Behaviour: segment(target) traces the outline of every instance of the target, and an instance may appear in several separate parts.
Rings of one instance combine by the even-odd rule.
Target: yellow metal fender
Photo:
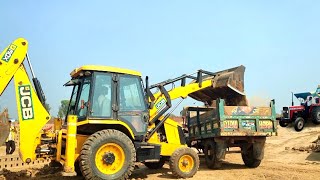
[[[78,126],[86,124],[105,124],[116,125],[120,125],[126,128],[130,134],[130,137],[133,139],[135,139],[134,134],[130,127],[125,123],[121,121],[117,120],[83,120],[85,121],[78,122],[77,125]]]

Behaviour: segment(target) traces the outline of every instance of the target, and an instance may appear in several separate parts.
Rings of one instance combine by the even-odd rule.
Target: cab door
[[[143,87],[142,83],[141,78],[137,76],[125,75],[119,75],[118,94],[119,109],[118,114],[119,119],[125,122],[131,126],[135,132],[136,135],[145,135],[147,128],[147,124],[149,120],[149,113],[147,107],[146,99],[143,91]]]

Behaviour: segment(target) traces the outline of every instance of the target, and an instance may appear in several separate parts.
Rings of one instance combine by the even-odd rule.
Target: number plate
[[[259,125],[261,129],[272,129],[273,128],[273,124],[272,121],[259,121]]]
[[[238,129],[239,125],[238,127],[238,121],[232,120],[226,120],[222,123],[224,124],[224,128],[229,129]]]

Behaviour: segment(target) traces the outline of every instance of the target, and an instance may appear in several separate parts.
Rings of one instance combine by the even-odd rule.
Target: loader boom
[[[155,105],[150,111],[151,118],[155,116],[164,106],[168,100],[166,100],[165,94],[167,93],[168,98],[170,98],[170,101],[180,98],[184,99],[188,97],[188,96],[194,99],[205,103],[211,105],[214,100],[218,98],[222,98],[225,99],[228,105],[247,105],[246,98],[244,91],[243,79],[245,67],[243,66],[239,66],[237,67],[214,73],[208,71],[200,70],[190,75],[183,75],[174,79],[170,79],[154,85],[149,86],[150,89],[157,88],[161,90],[151,95],[154,96],[148,100],[151,101],[154,99],[154,103]],[[166,88],[171,84],[173,88],[167,91]],[[187,84],[186,81],[189,79],[193,80]],[[175,87],[178,82],[181,86]],[[197,74],[197,76],[193,76],[193,74]]]
[[[235,106],[242,105],[247,105],[247,102],[244,90],[243,80],[245,67],[243,66],[239,66],[237,67],[214,73],[209,71],[199,70],[195,73],[188,75],[183,75],[179,77],[172,79],[167,80],[157,84],[147,87],[146,92],[149,101],[154,101],[154,105],[150,111],[150,119],[149,124],[152,128],[148,131],[149,133],[145,139],[150,139],[153,134],[159,129],[169,116],[174,109],[169,113],[163,116],[172,106],[171,101],[180,98],[184,99],[189,96],[196,100],[201,101],[208,105],[212,105],[214,101],[218,98],[223,98],[226,100],[226,104]],[[153,94],[149,90],[154,88],[158,88],[159,91]],[[172,89],[168,91],[166,89],[167,85],[172,85]],[[180,86],[175,87],[178,82],[180,82]],[[192,82],[186,83],[186,81],[191,79]],[[197,74],[197,76],[193,76],[193,74]],[[159,119],[161,123],[157,123]],[[156,123],[158,125],[152,126]]]

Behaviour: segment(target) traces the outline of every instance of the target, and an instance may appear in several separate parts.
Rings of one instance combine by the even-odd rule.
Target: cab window
[[[144,98],[140,79],[138,77],[126,76],[120,76],[120,111],[132,111],[136,110],[143,111],[146,109],[145,98]]]
[[[112,80],[111,74],[103,73],[95,73],[94,80],[94,85],[92,101],[92,105],[91,116],[98,117],[111,117],[112,112],[112,108],[111,103],[112,105],[112,100],[111,96],[112,92],[111,84]]]
[[[81,90],[78,104],[77,109],[77,116],[79,117],[83,117],[87,115],[89,95],[90,89],[90,79],[84,79],[84,80]]]

